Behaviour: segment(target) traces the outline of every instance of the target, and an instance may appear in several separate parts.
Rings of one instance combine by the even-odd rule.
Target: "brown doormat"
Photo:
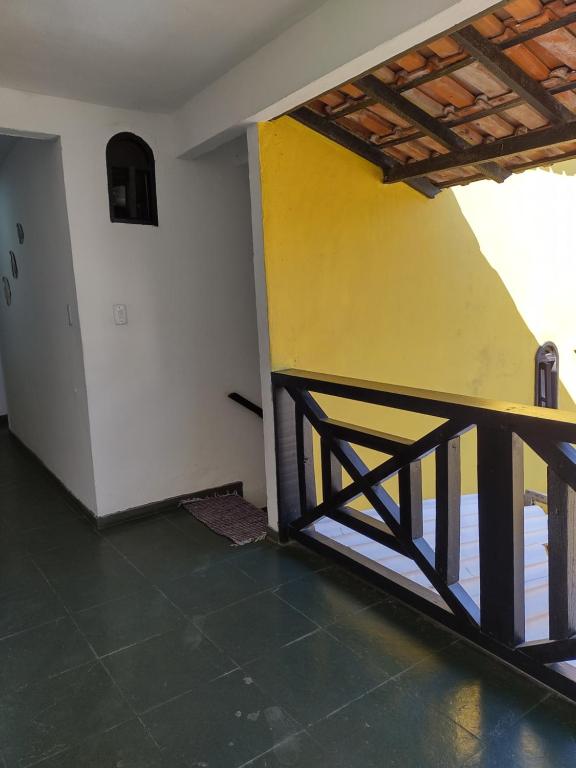
[[[217,534],[227,537],[237,545],[243,545],[263,539],[266,535],[267,515],[265,511],[254,506],[236,494],[228,494],[221,496],[184,500],[180,504],[197,519],[206,525]]]

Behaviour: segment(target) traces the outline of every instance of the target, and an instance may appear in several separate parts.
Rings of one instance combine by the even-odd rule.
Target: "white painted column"
[[[278,516],[274,421],[271,379],[270,345],[264,244],[258,125],[248,126],[247,135],[251,206],[255,287],[262,399],[264,422],[264,450],[267,496],[268,525],[274,530],[278,531]]]

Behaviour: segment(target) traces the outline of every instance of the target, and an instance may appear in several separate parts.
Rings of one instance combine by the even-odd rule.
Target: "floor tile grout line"
[[[32,763],[27,763],[24,768],[35,768],[35,766],[40,766],[56,758],[61,757],[69,753],[74,749],[83,745],[87,741],[92,738],[110,733],[128,723],[135,722],[138,718],[129,718],[131,719],[124,720],[112,726],[92,734],[79,742],[69,746],[58,752],[41,758],[40,760]]]
[[[410,667],[395,674],[389,676],[379,684],[367,690],[321,718],[306,725],[306,728],[317,725],[319,723],[332,717],[332,716],[345,709],[352,704],[362,699],[387,685],[398,681],[405,674],[426,661],[429,657],[427,656],[417,662]],[[454,723],[478,740],[477,737],[447,715],[442,716]],[[412,694],[408,692],[408,695],[412,698],[414,698]]]
[[[68,617],[66,612],[61,615],[53,617],[49,620],[32,625],[3,636],[0,636],[0,644],[4,642],[15,638],[28,632],[31,632],[51,625]]]
[[[114,677],[101,658],[96,655],[96,652],[88,638],[77,623],[70,617],[77,629],[86,641],[95,655],[97,662],[104,673],[108,678],[119,695],[128,708],[144,729],[159,750],[160,747],[142,720],[138,712],[129,699],[127,695]]]
[[[248,761],[233,767],[236,768],[249,768],[257,760],[273,752],[284,744],[293,739],[304,734],[309,736],[305,728],[301,728],[303,729],[287,736],[268,749],[249,759]]]
[[[106,660],[113,656],[127,651],[139,645],[147,643],[150,641],[158,639],[170,634],[175,633],[182,629],[182,624],[176,625],[168,629],[161,632],[157,632],[149,636],[143,637],[134,642],[105,653],[97,654],[99,660]]]
[[[92,659],[81,663],[58,671],[45,677],[36,679],[34,681],[3,691],[2,692],[1,696],[16,694],[30,688],[48,681],[54,680],[62,675],[94,665],[96,660]]]
[[[51,530],[61,526],[67,525],[69,521],[62,521],[47,525],[42,525],[24,529],[15,527],[4,517],[3,518],[4,524],[8,526],[10,533],[20,535],[30,534],[40,530]],[[64,499],[62,499],[61,505],[66,508],[66,510],[73,513],[75,517],[73,518],[79,521],[85,519],[82,514]],[[40,504],[34,506],[42,507],[44,505]],[[25,504],[22,506],[32,506],[29,504]],[[89,526],[90,522],[86,521],[87,525]],[[99,533],[96,529],[95,533]]]
[[[241,567],[239,561],[265,549],[267,545],[265,541],[254,543],[254,546],[245,545],[251,549],[245,549],[244,546],[230,547],[239,551],[221,559],[208,567],[213,567],[219,564],[225,563],[230,565],[252,581],[257,584],[260,582],[246,570]],[[334,564],[328,563],[317,570],[313,570],[308,573],[299,575],[277,584],[268,585],[263,591],[267,591],[280,588],[286,584],[305,578],[310,575],[316,573],[335,567]],[[195,540],[192,534],[185,532],[178,526],[173,521],[169,521],[178,531],[187,535],[193,544],[200,545],[201,543]],[[298,551],[307,551],[295,542],[289,546],[296,546]],[[278,545],[270,544],[275,550],[278,549]],[[175,581],[186,576],[182,576],[174,580]],[[215,536],[219,535],[213,532]]]
[[[554,695],[550,690],[543,697],[520,714],[517,718],[506,724],[506,729],[500,731],[497,726],[493,733],[488,734],[485,736],[477,736],[469,730],[466,726],[456,723],[468,733],[476,738],[481,744],[481,752],[492,742],[503,735],[505,731],[518,724],[531,712]],[[456,722],[448,715],[443,716],[454,722]]]
[[[294,605],[285,598],[276,592],[274,592],[278,598],[284,602],[289,606],[300,613],[306,618],[316,624],[323,629],[333,626],[342,620],[348,617],[357,615],[365,611],[387,602],[386,600],[380,600],[363,607],[356,611],[351,611],[343,614],[337,618],[325,624],[318,624],[317,621]],[[279,587],[278,590],[283,587]]]
[[[170,599],[168,595],[157,582],[147,575],[118,547],[99,532],[95,531],[97,536],[132,568],[155,590],[171,603],[187,620],[194,622],[195,617],[186,612]],[[269,586],[238,600],[220,607],[207,613],[197,614],[206,617],[210,616],[234,605],[266,593],[276,594],[276,591],[286,585],[333,567],[331,564],[327,567],[282,583]],[[90,610],[128,597],[137,593],[142,587],[137,587],[123,595],[89,605],[79,609],[70,608],[75,614]],[[208,568],[227,564],[241,572],[254,583],[258,583],[251,575],[229,562],[229,557],[223,561],[216,562]],[[37,553],[28,553],[27,556],[33,561],[37,568],[41,567],[35,558],[56,550],[64,549],[64,547],[56,547],[49,550]],[[190,573],[165,582],[166,586],[203,570],[199,568],[190,571]],[[295,606],[289,606],[296,610]]]
[[[339,622],[335,622],[323,628],[325,632],[354,654],[359,660],[365,660],[367,655],[368,655],[368,661],[374,665],[378,666],[377,662],[374,662],[368,654],[364,654],[358,651],[339,637],[335,635],[332,631]],[[458,642],[458,639],[454,639],[444,645],[434,648],[430,646],[429,651],[420,659],[394,675],[393,677],[403,674],[429,658],[436,653],[446,649]],[[357,616],[358,614],[349,614],[344,618]]]
[[[161,596],[165,598],[170,605],[178,612],[185,621],[193,625],[202,636],[218,650],[232,660],[235,664],[239,663],[225,652],[204,633],[190,617],[165,593],[159,585],[153,582],[133,564],[122,552],[111,545],[118,553],[121,556],[140,573],[140,574]]]
[[[308,632],[293,639],[274,650],[279,651],[288,648],[297,643],[298,643],[323,631],[322,627],[316,627],[309,632]],[[254,663],[258,661],[266,656],[271,655],[267,653],[265,655],[246,663],[247,664]]]
[[[429,660],[431,656],[440,651],[444,651],[451,646],[460,642],[463,638],[456,638],[452,643],[440,649],[437,649],[409,667],[390,677],[370,691],[368,691],[362,696],[356,698],[341,707],[320,720],[313,723],[315,725],[325,719],[327,719],[356,701],[388,684],[399,680],[420,665]],[[464,731],[482,745],[496,738],[501,734],[494,733],[488,736],[486,741],[455,720],[443,710],[435,709],[436,712],[444,719],[449,721],[458,728]],[[553,695],[552,692],[547,692],[547,694],[531,706],[509,725],[514,725],[518,723],[534,709]],[[407,695],[417,703],[417,696],[414,694],[407,690]]]
[[[161,702],[155,704],[140,711],[140,715],[144,717],[149,714],[190,694],[196,690],[199,682],[196,680],[193,686],[185,691],[177,694]],[[219,675],[213,678],[203,680],[202,683],[209,685],[215,682],[238,672],[244,673],[246,671],[239,665],[233,669]]]
[[[18,687],[12,690],[18,691],[40,683],[45,680],[52,680],[66,673],[92,665],[99,661],[92,646],[76,624],[67,607],[64,603],[61,597],[55,590],[53,586],[36,563],[33,564],[46,583],[48,587],[53,593],[56,598],[62,605],[65,615],[40,626],[47,626],[61,622],[66,620],[70,620],[82,638],[86,643],[90,652],[92,653],[93,658],[76,665],[71,666],[49,675],[45,678],[40,678],[30,683]],[[29,631],[23,629],[22,633]]]
[[[76,621],[72,613],[64,603],[64,607],[67,612],[68,617],[75,627],[77,631],[87,644],[94,657],[95,661],[110,681],[130,712],[138,719],[147,734],[148,730],[122,689],[109,671],[106,666],[98,656],[92,644]],[[52,589],[55,589],[36,563],[35,565],[40,571],[47,582]],[[154,738],[153,743],[159,748]],[[97,731],[94,735],[101,733]],[[148,735],[152,738],[152,734]]]
[[[198,613],[193,616],[187,613],[186,614],[193,622],[196,617],[208,618],[220,612],[240,604],[249,600],[263,595],[269,593],[274,594],[274,590],[278,587],[266,587],[236,600],[221,606],[212,611]],[[181,577],[173,581],[177,581],[181,578],[188,578],[185,576]],[[193,575],[198,571],[192,573],[188,575]],[[171,584],[175,582],[170,582],[165,585]],[[258,583],[252,579],[256,584]]]
[[[161,596],[165,598],[170,605],[172,605],[186,622],[190,623],[200,634],[204,640],[215,648],[226,658],[230,659],[237,669],[241,668],[239,662],[210,638],[202,630],[177,604],[173,602],[169,596],[163,591],[159,585],[153,582],[135,566],[133,566],[154,588]],[[112,544],[110,545],[131,565],[131,561],[119,550]],[[189,693],[191,689],[178,695],[174,698],[176,699]],[[168,702],[162,702],[159,706]]]
[[[286,605],[294,610],[313,624],[319,629],[323,629],[323,626],[296,607],[294,606],[282,597],[275,592],[272,593],[282,602]]]
[[[220,607],[212,611],[200,613],[194,615],[200,619],[212,617],[220,612],[239,605],[255,598],[260,597],[266,594],[270,594],[275,596],[289,607],[294,608],[281,598],[274,593],[279,587],[275,586],[265,588],[257,592],[245,596],[234,602]],[[190,620],[195,621],[195,617],[190,616]],[[307,618],[308,618],[305,614],[301,614]],[[301,613],[303,612],[299,611],[297,612]]]
[[[138,587],[124,594],[117,596],[105,601],[90,605],[84,608],[76,609],[71,609],[75,615],[80,615],[106,606],[110,606],[114,603],[116,603],[133,598],[139,594],[148,591],[153,591],[160,594],[161,598],[165,596],[157,589],[155,584],[150,582],[145,585]]]
[[[85,641],[94,657],[94,660],[98,661],[98,657],[95,650],[90,642],[76,622],[71,611],[48,578],[37,563],[34,563],[50,588],[58,599],[62,604],[67,616],[73,624],[77,631]]]
[[[302,574],[276,584],[268,586],[268,589],[279,589],[285,586],[309,577],[313,575],[316,575],[330,569],[335,566],[331,565],[328,565],[325,567],[323,567],[317,570],[311,571],[305,574]],[[245,575],[250,577],[250,574],[239,566],[237,566],[240,571]]]

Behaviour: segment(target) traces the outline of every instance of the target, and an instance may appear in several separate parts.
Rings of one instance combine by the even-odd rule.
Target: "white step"
[[[526,640],[545,639],[548,635],[548,558],[545,546],[548,540],[547,514],[535,504],[524,509],[525,571],[526,619]],[[426,578],[411,560],[329,518],[322,518],[307,529],[326,540],[336,544],[339,550],[360,556],[435,592]],[[479,604],[480,590],[479,569],[478,498],[476,494],[466,494],[461,498],[461,576],[460,583],[474,601]],[[433,548],[435,543],[435,499],[423,502],[424,538]],[[371,508],[362,512],[368,518],[382,520],[377,512]]]

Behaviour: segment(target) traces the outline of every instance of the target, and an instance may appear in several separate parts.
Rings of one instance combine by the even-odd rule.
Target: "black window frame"
[[[131,132],[120,132],[109,138],[106,149],[106,158],[108,193],[110,219],[112,223],[140,224],[141,225],[158,226],[155,166],[154,152],[144,139]],[[146,198],[148,213],[147,217],[125,217],[116,215],[116,206],[113,201],[114,173],[120,171],[128,171],[133,194],[136,194],[136,175],[138,171],[145,174],[147,192]],[[131,143],[145,156],[145,167],[138,168],[134,165],[120,162],[114,156],[117,146],[122,143]],[[131,189],[127,183],[127,190]]]

